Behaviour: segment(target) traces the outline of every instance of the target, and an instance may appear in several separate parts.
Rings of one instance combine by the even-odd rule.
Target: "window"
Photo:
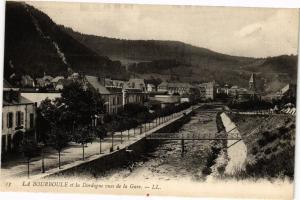
[[[30,113],[30,128],[33,128],[34,126],[34,114],[32,113]]]
[[[19,110],[16,114],[16,126],[18,127],[24,124],[24,113],[20,111]]]
[[[7,114],[7,128],[12,128],[13,124],[13,114],[14,113],[10,112],[8,113]]]

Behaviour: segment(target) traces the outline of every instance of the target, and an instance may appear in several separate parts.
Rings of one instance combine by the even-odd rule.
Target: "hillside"
[[[28,74],[34,77],[42,76],[44,72],[51,75],[63,74],[67,72],[68,67],[76,71],[82,71],[88,74],[103,73],[111,75],[117,74],[126,75],[125,68],[121,66],[121,62],[113,61],[106,57],[100,56],[95,52],[79,42],[60,29],[49,17],[40,11],[24,3],[14,2],[6,2],[6,9],[5,32],[5,69],[4,74],[6,79],[13,73],[17,74],[17,75]]]
[[[293,179],[294,175],[295,137],[295,117],[288,115],[274,115],[269,117],[245,115],[231,114],[230,117],[236,124],[247,147],[246,176],[258,178],[283,178],[286,176]],[[253,132],[249,131],[258,126],[260,127]]]
[[[79,33],[69,28],[61,26],[61,29],[68,33],[76,40],[95,51],[100,55],[107,56],[115,60],[119,60],[124,64],[128,66],[129,71],[143,78],[149,78],[153,75],[167,80],[171,77],[176,77],[182,81],[194,81],[198,82],[216,80],[221,83],[229,83],[233,85],[237,84],[246,87],[251,73],[257,73],[257,77],[259,84],[257,88],[264,89],[264,84],[271,85],[267,89],[268,91],[277,90],[290,81],[296,81],[297,60],[297,56],[284,56],[265,58],[252,58],[232,56],[219,53],[204,48],[196,47],[191,45],[176,41],[142,40],[131,40],[117,39]]]
[[[147,40],[133,40],[117,39],[98,36],[92,35],[83,34],[74,31],[70,28],[62,26],[60,27],[73,37],[82,43],[94,50],[101,55],[105,55],[113,59],[127,61],[127,62],[148,61],[170,59],[177,59],[181,61],[190,62],[195,61],[200,58],[208,58],[213,59],[217,61],[222,61],[229,62],[234,65],[235,64],[240,64],[247,63],[252,60],[251,58],[239,57],[227,55],[215,52],[208,49],[193,46],[182,42],[176,41]]]

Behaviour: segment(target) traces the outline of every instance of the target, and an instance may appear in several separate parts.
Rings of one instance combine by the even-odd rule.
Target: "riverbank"
[[[242,115],[231,113],[230,117],[237,125],[239,130],[241,131],[241,135],[248,149],[245,170],[245,174],[240,174],[246,178],[253,178],[257,179],[261,178],[274,179],[285,179],[287,178],[293,180],[294,175],[295,135],[295,117],[287,114],[285,115],[256,116],[246,115]]]

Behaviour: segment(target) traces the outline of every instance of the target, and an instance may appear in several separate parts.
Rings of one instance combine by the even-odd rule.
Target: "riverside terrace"
[[[28,176],[30,175],[31,179],[40,178],[46,177],[77,166],[100,158],[107,155],[114,153],[110,151],[111,147],[115,150],[120,150],[124,149],[149,135],[176,121],[181,118],[190,113],[195,109],[199,108],[202,105],[200,104],[184,110],[170,115],[162,118],[155,119],[149,123],[142,124],[139,129],[131,129],[127,131],[127,137],[121,140],[122,132],[116,132],[113,137],[109,136],[101,140],[101,143],[97,142],[94,142],[85,147],[85,153],[83,161],[82,150],[79,144],[72,143],[62,151],[61,168],[58,167],[58,153],[52,150],[45,153],[44,160],[39,157],[34,158],[30,164],[29,173],[28,172],[27,165],[24,160],[20,160],[8,162],[2,165],[1,172],[1,179],[8,179],[17,177]],[[45,173],[42,173],[43,169],[43,164],[44,166]]]

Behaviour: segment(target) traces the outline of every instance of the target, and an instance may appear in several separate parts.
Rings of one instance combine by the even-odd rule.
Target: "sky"
[[[240,56],[253,57],[260,57],[275,56],[285,54],[297,54],[298,44],[298,21],[299,17],[297,9],[250,8],[214,7],[186,6],[168,6],[117,4],[83,3],[48,2],[30,2],[28,3],[50,16],[55,23],[64,25],[82,33],[90,34],[115,38],[136,40],[140,39],[147,40],[176,40],[191,44],[195,46],[207,48],[221,53]]]

